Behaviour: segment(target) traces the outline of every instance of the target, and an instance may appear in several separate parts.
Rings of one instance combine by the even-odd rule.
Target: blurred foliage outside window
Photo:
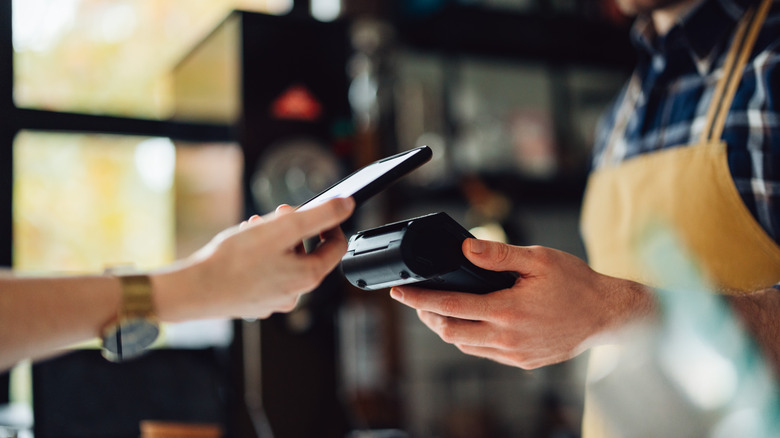
[[[110,135],[46,133],[24,131],[17,136],[14,146],[14,269],[21,273],[66,272],[98,272],[111,265],[129,264],[146,269],[155,268],[187,256],[205,244],[218,232],[236,223],[240,217],[242,202],[240,185],[242,154],[237,144],[175,144],[168,139]]]
[[[145,268],[158,267],[174,259],[174,214],[173,185],[175,148],[169,139],[87,134],[67,134],[22,132],[17,136],[14,146],[14,207],[13,212],[14,234],[14,269],[19,272],[101,272],[107,265],[130,264]]]
[[[171,115],[173,106],[171,70],[234,9],[281,14],[288,12],[293,0],[13,0],[14,98],[17,106],[21,107],[95,114],[107,114],[142,118],[163,119]]]

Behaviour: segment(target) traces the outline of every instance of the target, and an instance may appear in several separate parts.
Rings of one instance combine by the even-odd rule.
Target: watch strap
[[[122,303],[120,309],[119,318],[134,318],[153,317],[154,313],[154,305],[152,297],[151,282],[148,275],[124,275],[116,277],[120,280],[122,292]]]

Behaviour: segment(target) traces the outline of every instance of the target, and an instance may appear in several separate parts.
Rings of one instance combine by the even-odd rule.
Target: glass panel
[[[243,208],[242,176],[243,166],[243,155],[238,144],[231,143],[227,144],[221,143],[209,144],[180,142],[176,141],[176,169],[175,173],[176,201],[176,258],[186,257],[203,246],[218,233],[242,220]]]
[[[167,139],[110,135],[45,133],[25,131],[19,134],[14,144],[14,269],[21,271],[100,271],[108,264],[132,263],[140,267],[153,268],[187,256],[201,247],[220,231],[239,222],[242,211],[241,171],[243,163],[240,147],[236,144],[175,143]]]
[[[552,86],[550,72],[541,64],[526,64],[468,59],[460,64],[458,80],[453,91],[453,110],[458,129],[453,146],[453,157],[456,168],[465,174],[474,171],[485,173],[500,172],[517,172],[529,177],[551,177],[557,170],[557,140],[553,129]]]
[[[19,133],[14,144],[14,195],[13,215],[14,233],[13,266],[19,272],[67,271],[72,272],[99,272],[109,265],[132,263],[141,268],[155,268],[174,260],[174,194],[173,185],[175,148],[169,139],[110,135],[27,132]]]
[[[282,14],[290,10],[293,0],[13,0],[14,80],[14,95],[17,106],[89,113],[103,113],[148,118],[166,118],[172,110],[171,71],[178,62],[234,9]]]
[[[232,15],[226,19],[199,44],[174,66],[170,74],[172,86],[173,104],[171,118],[177,120],[219,122],[229,124],[234,123],[239,119],[241,103],[241,61],[240,46],[242,21],[240,16]]]
[[[243,155],[239,145],[234,143],[216,143],[212,144],[180,142],[176,142],[176,165],[174,181],[175,189],[175,226],[176,258],[183,258],[188,256],[211,240],[217,233],[239,222],[243,211],[243,199],[241,187],[241,178],[243,166]],[[230,320],[217,320],[195,321],[167,325],[164,333],[166,345],[170,347],[187,348],[201,348],[211,346],[227,346],[232,339],[232,326]]]

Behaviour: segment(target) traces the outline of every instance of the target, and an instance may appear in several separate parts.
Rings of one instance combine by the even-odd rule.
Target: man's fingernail
[[[396,288],[392,288],[390,292],[390,296],[394,299],[400,301],[402,301],[403,297],[403,293],[398,289]]]
[[[485,249],[485,242],[477,239],[472,239],[470,242],[470,248],[469,246],[470,252],[471,252],[475,254],[479,254],[483,253]]]

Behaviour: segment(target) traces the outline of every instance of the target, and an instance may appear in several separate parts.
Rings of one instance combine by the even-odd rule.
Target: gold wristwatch
[[[137,357],[145,353],[158,337],[160,332],[159,324],[155,317],[150,278],[146,275],[121,275],[116,277],[120,282],[122,293],[122,302],[116,319],[103,330],[102,336],[102,348],[103,356],[110,361],[117,362]]]

